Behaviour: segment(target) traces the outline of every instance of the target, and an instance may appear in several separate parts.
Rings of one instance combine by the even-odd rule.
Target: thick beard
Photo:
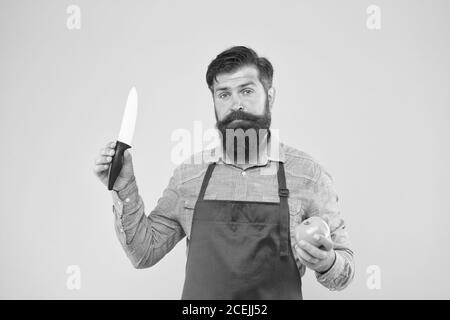
[[[219,131],[221,135],[223,150],[223,154],[226,155],[227,137],[227,129],[228,131],[228,135],[238,129],[242,129],[245,132],[250,129],[255,131],[257,142],[256,149],[259,156],[260,139],[269,139],[270,135],[271,114],[269,106],[269,102],[266,93],[266,98],[264,114],[260,116],[241,111],[234,111],[221,121],[216,121],[216,127]],[[249,137],[245,136],[245,146],[238,145],[238,139],[233,135],[231,135],[234,141],[234,150],[233,161],[238,163],[238,150],[242,150],[244,147],[245,155],[245,163],[250,163],[250,152]],[[267,135],[260,136],[260,130],[265,129]],[[244,120],[239,122],[236,124],[230,124],[235,120]],[[217,120],[217,113],[216,118]]]

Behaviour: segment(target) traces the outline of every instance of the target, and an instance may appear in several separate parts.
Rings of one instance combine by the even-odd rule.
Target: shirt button
[[[129,203],[127,202],[130,202],[130,198],[126,198],[125,201],[125,202]]]
[[[244,171],[243,171],[240,173],[244,176],[246,176],[246,172]]]

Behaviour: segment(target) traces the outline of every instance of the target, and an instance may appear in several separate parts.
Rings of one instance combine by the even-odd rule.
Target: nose
[[[232,108],[234,112],[235,111],[240,110],[244,110],[244,106],[239,102],[235,102],[237,103],[234,103]]]
[[[244,107],[241,102],[241,100],[239,94],[233,93],[232,96],[232,109],[233,111],[242,110],[244,109]]]

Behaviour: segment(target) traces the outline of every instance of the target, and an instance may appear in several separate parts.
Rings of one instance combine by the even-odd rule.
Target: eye
[[[221,99],[223,99],[229,96],[229,93],[227,92],[222,92],[224,93],[221,93],[217,96]]]
[[[254,92],[252,91],[254,90],[247,88],[245,90],[244,88],[241,92],[245,95],[248,95]]]

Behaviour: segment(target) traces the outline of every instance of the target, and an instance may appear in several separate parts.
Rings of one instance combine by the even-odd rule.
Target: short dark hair
[[[273,67],[269,60],[264,57],[259,57],[255,51],[250,48],[243,46],[234,46],[222,52],[209,64],[206,75],[206,81],[209,88],[213,93],[213,83],[218,74],[232,72],[244,66],[255,66],[259,73],[259,79],[267,91],[272,86],[273,72]]]

